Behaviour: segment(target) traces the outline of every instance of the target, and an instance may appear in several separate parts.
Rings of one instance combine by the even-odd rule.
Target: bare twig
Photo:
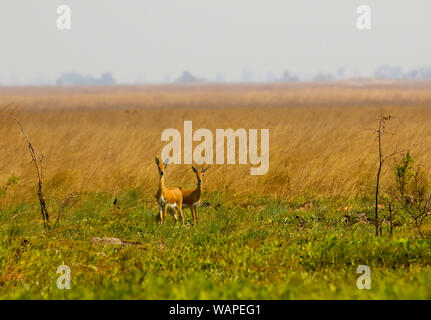
[[[376,236],[382,235],[382,229],[381,222],[379,218],[379,210],[378,205],[380,193],[380,183],[381,175],[384,163],[389,159],[399,154],[405,153],[408,150],[395,151],[388,155],[384,156],[382,136],[386,133],[385,128],[386,121],[391,120],[391,116],[380,115],[377,119],[379,123],[378,129],[373,131],[377,134],[378,144],[378,148],[379,164],[376,178],[375,199],[375,232]],[[390,230],[392,233],[392,224]]]
[[[72,198],[76,198],[80,195],[77,193],[74,193],[70,194],[64,198],[58,212],[56,221],[53,227],[54,230],[56,228],[59,221],[60,217],[63,212],[64,209],[69,202],[69,200],[74,199]]]
[[[43,161],[44,159],[43,154],[39,154],[32,144],[20,121],[16,118],[10,115],[5,115],[9,118],[16,122],[26,140],[33,163],[34,163],[37,174],[38,180],[38,194],[40,205],[41,212],[44,225],[44,228],[47,229],[49,228],[49,216],[48,211],[46,206],[46,202],[43,193]]]
[[[381,231],[378,210],[378,206],[380,187],[380,179],[383,166],[385,159],[383,155],[382,144],[382,137],[384,133],[385,127],[385,121],[390,120],[390,116],[381,115],[378,119],[379,123],[378,129],[375,131],[377,135],[378,141],[379,166],[376,178],[375,201],[375,233],[377,237],[379,234],[379,227],[381,235]]]

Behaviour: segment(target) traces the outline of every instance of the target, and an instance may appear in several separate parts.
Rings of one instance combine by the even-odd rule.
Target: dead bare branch
[[[48,212],[45,199],[43,193],[43,168],[44,170],[43,163],[44,159],[43,154],[39,154],[32,144],[23,126],[20,121],[16,118],[10,115],[6,115],[7,117],[16,122],[26,140],[31,157],[35,167],[38,179],[38,197],[39,199],[41,212],[45,230],[49,228],[50,225]]]

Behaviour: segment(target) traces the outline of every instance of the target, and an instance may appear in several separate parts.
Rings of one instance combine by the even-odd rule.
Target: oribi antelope
[[[162,224],[166,222],[166,216],[168,208],[174,209],[178,210],[181,216],[182,222],[184,226],[184,217],[182,209],[183,201],[183,197],[182,193],[180,189],[175,187],[166,187],[165,182],[165,171],[168,164],[168,159],[162,163],[156,156],[155,161],[157,165],[160,177],[159,184],[159,188],[155,196],[158,202],[159,206],[159,215],[160,223]],[[174,215],[175,220],[177,220],[177,214]]]
[[[195,189],[181,190],[183,198],[183,206],[190,208],[193,216],[193,222],[196,226],[199,222],[197,208],[200,204],[203,192],[202,181],[203,181],[204,173],[209,169],[203,167],[199,170],[192,166],[192,168],[196,176],[197,180],[197,186]]]

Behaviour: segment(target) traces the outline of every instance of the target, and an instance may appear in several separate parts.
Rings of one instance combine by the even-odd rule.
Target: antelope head
[[[204,173],[208,170],[208,166],[207,168],[204,168],[202,165],[201,169],[197,169],[196,167],[192,166],[192,168],[197,178],[199,184],[201,184],[204,176]]]
[[[169,162],[169,158],[168,158],[163,162],[161,162],[156,156],[155,160],[156,164],[157,165],[160,177],[163,177],[165,175],[165,171],[167,167]]]

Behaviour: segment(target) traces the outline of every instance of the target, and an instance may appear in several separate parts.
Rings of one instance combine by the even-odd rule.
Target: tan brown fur
[[[189,207],[192,213],[193,217],[193,222],[196,226],[199,222],[197,208],[199,205],[202,197],[203,191],[202,183],[204,174],[209,168],[203,168],[199,170],[194,167],[192,167],[197,179],[197,186],[195,189],[191,189],[181,190],[183,198],[183,205]]]
[[[160,180],[159,181],[159,188],[155,196],[158,202],[159,206],[159,215],[160,223],[162,224],[166,222],[167,208],[168,210],[169,205],[175,206],[175,207],[179,212],[181,216],[183,225],[184,225],[184,217],[182,209],[183,199],[182,193],[180,189],[175,187],[166,187],[165,182],[165,171],[168,164],[166,160],[163,164],[156,156],[155,160],[159,171]],[[173,216],[177,221],[177,214]]]

